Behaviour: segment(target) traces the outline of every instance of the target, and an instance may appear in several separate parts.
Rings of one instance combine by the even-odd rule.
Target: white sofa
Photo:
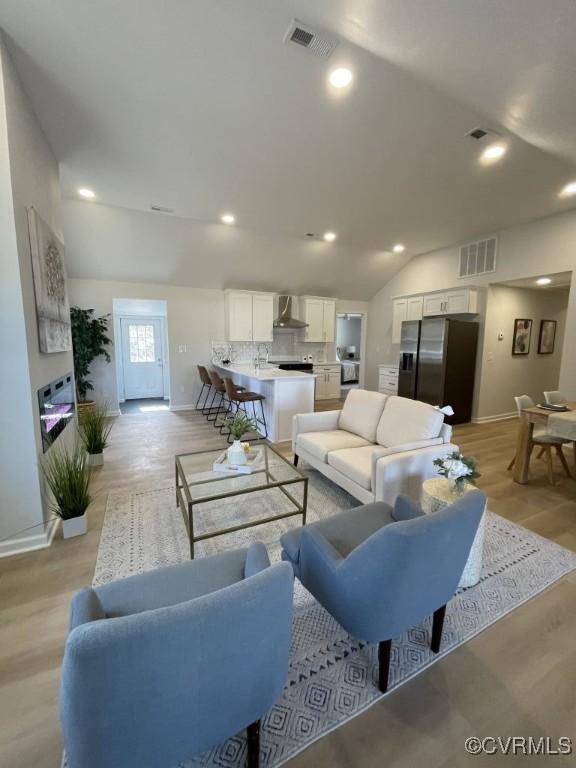
[[[392,505],[399,494],[406,494],[416,501],[420,501],[422,482],[438,475],[432,461],[459,449],[451,442],[452,428],[444,423],[444,415],[439,409],[422,402],[366,390],[354,389],[349,392],[342,410],[294,415],[292,445],[296,463],[302,459],[362,502],[384,501]]]

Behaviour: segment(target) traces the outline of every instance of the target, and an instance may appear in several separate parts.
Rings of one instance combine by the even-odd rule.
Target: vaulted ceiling
[[[61,166],[62,195],[76,199],[78,186],[95,189],[99,203],[149,212],[151,203],[169,207],[190,226],[213,227],[223,211],[234,211],[238,228],[267,239],[266,253],[250,261],[256,275],[286,267],[287,243],[305,240],[306,233],[338,232],[326,279],[342,296],[352,281],[354,295],[370,297],[410,256],[572,207],[576,201],[558,198],[559,189],[576,178],[576,3],[572,0],[300,0],[166,0],[101,0],[97,2],[0,0],[0,22],[20,75]],[[293,17],[337,36],[340,42],[328,62],[283,41]],[[497,131],[509,149],[503,161],[486,167],[478,162],[481,147],[465,134],[477,125]],[[327,84],[328,72],[336,66],[347,66],[355,73],[351,87],[338,93]],[[123,265],[106,265],[110,278],[137,268],[141,279],[153,279],[128,247]],[[406,244],[406,253],[383,260],[380,278],[367,265],[398,242]],[[70,273],[90,276],[91,265],[77,248],[70,255]],[[193,253],[177,270],[180,282],[198,282]],[[204,263],[201,280],[208,286],[222,280]],[[306,282],[306,258],[299,259],[300,282]],[[322,277],[314,274],[315,286],[321,291]],[[273,243],[284,241],[276,257]]]

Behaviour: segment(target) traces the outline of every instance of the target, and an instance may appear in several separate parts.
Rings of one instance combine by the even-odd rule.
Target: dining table
[[[522,409],[520,413],[520,420],[517,439],[516,458],[513,470],[513,480],[520,484],[527,484],[529,480],[529,465],[533,447],[532,439],[535,426],[537,425],[545,428],[548,433],[556,437],[563,438],[572,442],[574,453],[574,461],[576,467],[576,402],[567,402],[566,406],[567,410],[563,411],[550,410],[542,407],[536,406]]]

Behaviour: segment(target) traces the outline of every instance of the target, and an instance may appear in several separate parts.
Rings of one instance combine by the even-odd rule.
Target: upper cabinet
[[[225,295],[225,322],[226,340],[231,341],[244,341],[271,342],[273,338],[274,304],[274,295],[266,293],[255,293],[239,291],[227,291]]]
[[[392,344],[401,344],[401,326],[403,321],[420,320],[424,317],[465,314],[473,314],[478,312],[478,290],[470,288],[393,299]]]
[[[407,320],[408,299],[395,299],[393,302],[393,318],[392,341],[393,344],[400,344],[401,338],[401,323]]]
[[[456,290],[424,295],[423,317],[460,314],[475,314],[478,310],[478,291],[475,289],[466,288]]]
[[[335,342],[336,314],[336,301],[332,299],[305,296],[300,298],[300,311],[299,318],[308,324],[304,331],[304,336],[303,340],[307,342]]]

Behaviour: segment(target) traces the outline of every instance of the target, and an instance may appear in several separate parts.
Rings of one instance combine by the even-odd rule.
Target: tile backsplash
[[[335,345],[328,343],[314,343],[301,341],[297,335],[283,331],[279,333],[275,332],[273,342],[259,344],[254,342],[235,342],[213,341],[212,348],[232,348],[236,361],[251,360],[258,354],[259,345],[262,354],[264,346],[268,350],[270,359],[279,358],[294,358],[300,361],[304,355],[313,355],[313,362],[325,362],[334,360],[335,354]]]

